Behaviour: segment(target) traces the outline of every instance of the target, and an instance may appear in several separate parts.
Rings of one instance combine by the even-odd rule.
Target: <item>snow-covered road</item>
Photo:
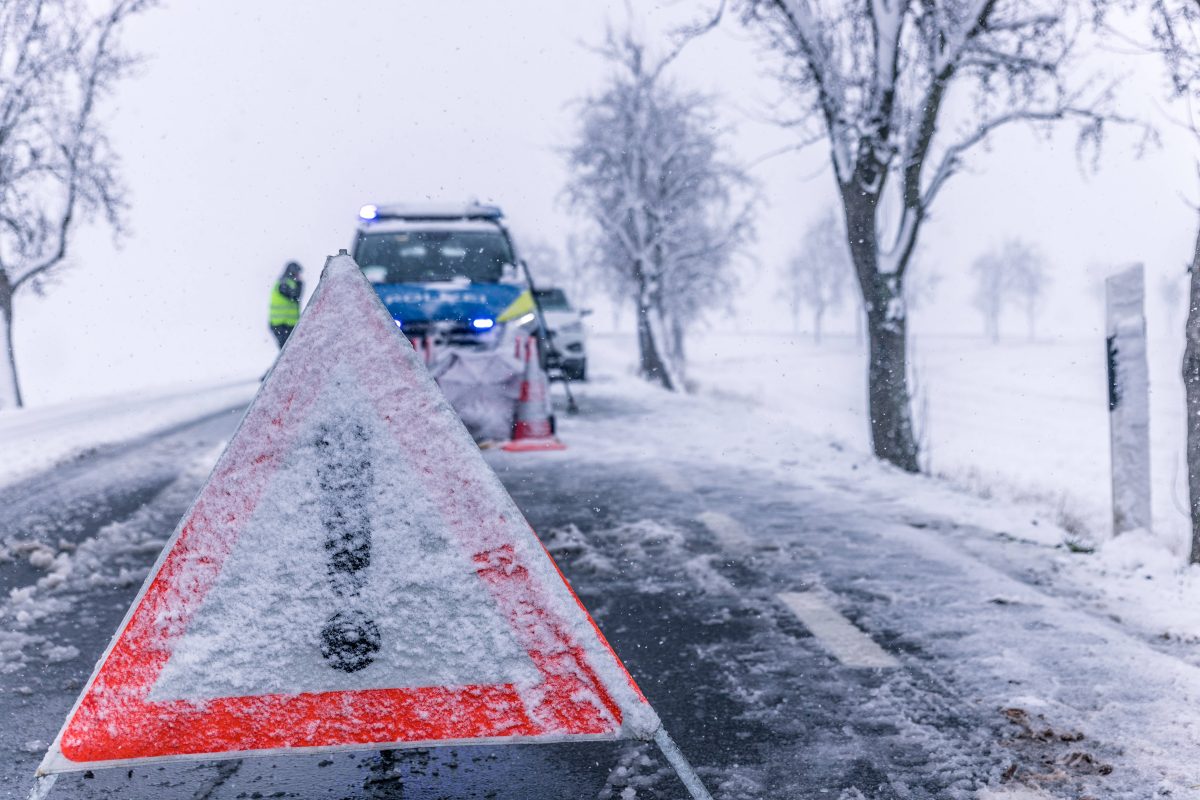
[[[1200,674],[1189,642],[1157,637],[1153,628],[1114,618],[1104,596],[1086,593],[1091,561],[1060,546],[1063,531],[1017,507],[963,495],[936,481],[901,475],[731,398],[665,396],[602,364],[595,382],[579,389],[582,415],[560,419],[566,452],[486,456],[717,798],[1127,798],[1200,796]],[[237,418],[220,414],[126,448],[88,455],[37,480],[0,488],[0,533],[35,543],[0,562],[2,643],[3,797],[23,797],[42,748],[53,735],[165,538],[197,489]],[[65,776],[54,791],[64,797],[526,797],[675,798],[683,791],[651,745],[594,743],[398,752],[391,761],[371,753],[188,764]]]

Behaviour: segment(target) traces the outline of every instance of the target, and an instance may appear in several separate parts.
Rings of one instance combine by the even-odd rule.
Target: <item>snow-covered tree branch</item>
[[[0,347],[8,358],[6,368],[0,371],[0,408],[22,405],[12,334],[15,295],[27,287],[40,293],[67,258],[72,229],[78,220],[100,216],[119,233],[125,206],[124,191],[117,175],[117,160],[95,109],[134,62],[120,48],[119,37],[123,22],[151,5],[154,0],[112,0],[97,12],[97,4],[78,0],[14,0],[0,4]]]

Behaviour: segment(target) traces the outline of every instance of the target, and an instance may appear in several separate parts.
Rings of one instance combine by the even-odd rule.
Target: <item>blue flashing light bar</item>
[[[478,330],[486,330],[491,329],[495,324],[495,320],[488,318],[479,318],[471,320],[472,327]]]
[[[378,217],[378,209],[376,205],[370,204],[362,206],[359,211],[359,216],[361,219],[369,221],[374,220]]]

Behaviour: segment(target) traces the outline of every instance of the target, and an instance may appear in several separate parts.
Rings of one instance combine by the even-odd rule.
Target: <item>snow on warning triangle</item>
[[[565,581],[351,258],[330,257],[313,298],[206,485],[172,537],[39,769],[41,774],[182,757],[489,741],[562,741],[577,738],[650,738],[659,727],[658,719]]]
[[[366,414],[354,414],[365,435],[354,454],[371,467],[358,478],[364,485],[357,508],[366,520],[387,520],[388,531],[375,533],[359,554],[364,563],[359,587],[342,587],[330,574],[328,515],[333,509],[320,485],[319,473],[328,459],[318,443],[324,441],[322,431],[341,424],[347,410],[362,409],[365,399],[339,366],[298,433],[298,444],[268,485],[187,631],[172,644],[170,657],[149,694],[155,700],[377,688],[508,683],[535,685],[539,675],[479,580],[469,557],[455,546],[429,498],[408,496],[417,479],[401,453],[386,444],[387,430]],[[322,632],[328,619],[347,609],[368,612],[379,634],[379,649],[367,654],[371,660],[352,672],[333,668],[322,652]],[[280,554],[277,545],[281,530],[287,532],[288,550]],[[268,623],[246,627],[247,618]],[[340,573],[353,582],[357,571]]]

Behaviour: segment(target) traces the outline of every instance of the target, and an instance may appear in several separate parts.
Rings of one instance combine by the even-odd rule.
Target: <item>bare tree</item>
[[[785,274],[794,320],[798,320],[801,308],[807,308],[811,313],[812,333],[815,343],[820,343],[824,316],[828,311],[837,309],[841,305],[847,284],[853,272],[842,226],[835,212],[830,209],[807,228],[802,239],[800,250],[790,260]]]
[[[65,260],[74,223],[101,216],[119,233],[125,204],[115,156],[96,112],[97,105],[134,63],[120,48],[119,33],[125,20],[148,7],[152,0],[111,0],[96,14],[99,4],[85,0],[8,0],[0,5],[0,345],[7,357],[7,370],[0,370],[0,408],[22,405],[12,333],[15,296],[27,287],[40,294]]]
[[[985,334],[992,343],[998,342],[1000,337],[1000,322],[1005,308],[1011,304],[1017,305],[1026,316],[1028,336],[1032,340],[1035,334],[1037,319],[1049,280],[1044,259],[1035,247],[1019,239],[1011,238],[977,258],[971,267],[976,279],[976,287],[972,301],[983,317]]]
[[[1046,292],[1050,282],[1050,278],[1045,259],[1040,250],[1028,243],[1018,239],[1010,239],[1004,246],[1008,268],[1008,285],[1015,302],[1026,317],[1027,337],[1031,342],[1036,336],[1036,324],[1044,305]]]
[[[976,281],[975,291],[972,296],[972,303],[976,309],[980,311],[984,325],[984,334],[993,345],[999,341],[1000,333],[1000,321],[1007,298],[1005,279],[1005,264],[999,252],[991,251],[981,255],[973,262],[971,268]]]
[[[801,111],[790,123],[798,129],[800,145],[827,141],[846,222],[848,243],[867,314],[869,345],[869,409],[874,453],[903,469],[918,471],[918,448],[913,431],[907,363],[907,313],[904,297],[905,274],[925,221],[942,190],[961,169],[967,156],[985,144],[998,129],[1024,122],[1043,126],[1070,118],[1080,123],[1081,143],[1098,143],[1107,117],[1102,111],[1108,93],[1102,89],[1073,87],[1067,83],[1079,21],[1072,17],[1068,0],[850,0],[741,0],[743,21],[784,56],[781,81]],[[954,116],[947,113],[947,98],[956,97]]]
[[[614,69],[604,91],[583,101],[579,133],[568,155],[571,178],[566,194],[574,207],[586,214],[593,227],[595,251],[617,290],[628,292],[636,311],[641,374],[669,390],[684,389],[678,357],[687,325],[704,306],[719,302],[730,262],[751,234],[751,204],[738,199],[740,189],[748,185],[744,172],[724,156],[721,130],[711,111],[711,97],[679,89],[663,73],[680,50],[656,59],[632,32],[610,33],[600,51]]]

